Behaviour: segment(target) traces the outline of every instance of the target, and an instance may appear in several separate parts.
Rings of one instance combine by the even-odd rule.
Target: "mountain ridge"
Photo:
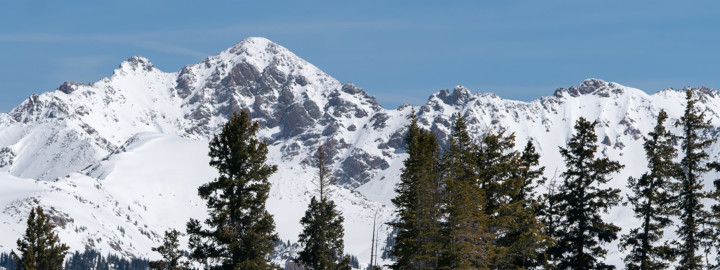
[[[202,218],[204,207],[196,194],[197,186],[215,177],[206,160],[207,142],[233,112],[246,109],[261,126],[259,136],[270,143],[268,161],[279,166],[280,172],[271,178],[273,186],[267,208],[275,215],[281,240],[294,242],[299,231],[298,221],[314,189],[310,180],[314,178],[311,156],[320,144],[326,147],[334,175],[340,182],[333,195],[346,218],[346,248],[363,262],[368,262],[369,248],[366,244],[375,211],[384,222],[392,218],[392,198],[405,155],[403,147],[405,128],[414,109],[422,126],[431,130],[444,142],[456,113],[462,113],[476,142],[487,132],[504,132],[515,134],[518,149],[528,140],[533,141],[541,154],[541,164],[547,168],[545,177],[552,178],[564,168],[557,150],[571,136],[573,123],[580,116],[600,122],[597,130],[602,154],[614,159],[638,165],[627,168],[613,179],[611,185],[624,186],[625,178],[643,173],[642,136],[648,132],[659,109],[666,109],[674,121],[683,113],[684,91],[668,89],[651,95],[637,89],[598,79],[588,79],[575,86],[559,88],[551,95],[528,102],[507,100],[490,93],[474,93],[464,86],[440,90],[430,96],[425,104],[401,106],[395,110],[382,107],[375,98],[351,83],[342,83],[283,47],[263,38],[248,38],[215,55],[171,73],[160,71],[147,58],[135,56],[123,61],[110,77],[87,84],[65,82],[54,91],[32,96],[6,114],[0,114],[0,187],[6,187],[0,205],[2,220],[10,220],[0,224],[0,250],[11,248],[24,225],[21,221],[31,205],[54,207],[50,212],[65,223],[60,232],[63,239],[72,238],[72,249],[92,247],[129,256],[155,256],[150,250],[165,229],[172,227],[180,230],[189,217]],[[713,89],[698,86],[702,106],[714,121],[712,132],[720,133],[720,95]],[[612,210],[607,216],[627,225],[634,222],[626,207]],[[183,205],[186,209],[170,215],[167,205]],[[712,157],[718,159],[720,148],[716,143],[711,149]],[[620,264],[619,254],[615,247],[610,260]],[[385,225],[381,232],[386,236],[390,231]]]

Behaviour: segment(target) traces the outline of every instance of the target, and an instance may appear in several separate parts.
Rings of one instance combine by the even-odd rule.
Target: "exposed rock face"
[[[78,89],[79,86],[83,86],[85,84],[74,82],[64,82],[57,90],[66,94],[71,94]]]
[[[57,129],[66,130],[72,136],[64,137],[51,136],[50,142],[65,144],[67,138],[77,138],[80,147],[98,157],[111,153],[137,132],[157,131],[198,138],[210,138],[231,115],[242,110],[248,111],[261,126],[264,138],[271,143],[281,142],[285,160],[306,159],[310,151],[322,143],[340,146],[330,163],[342,164],[336,170],[344,170],[345,166],[354,167],[350,171],[358,173],[361,167],[365,174],[350,173],[343,176],[344,182],[358,185],[368,181],[370,175],[385,168],[367,154],[355,156],[343,153],[349,150],[346,132],[358,132],[358,125],[384,128],[389,117],[375,99],[351,83],[341,83],[282,47],[263,38],[250,38],[215,56],[210,57],[197,64],[185,67],[176,73],[165,73],[156,69],[148,59],[141,57],[132,57],[120,64],[111,77],[89,85],[70,82],[63,83],[55,92],[32,96],[7,115],[16,123],[39,124],[56,119],[61,120]],[[62,168],[59,173],[23,173],[21,176],[53,179],[89,166],[92,158],[76,160],[77,164],[54,165],[60,153],[58,149],[43,165]],[[24,153],[17,154],[11,150],[11,144],[1,145],[6,151],[0,153],[3,166],[21,166],[16,163],[29,162]],[[0,123],[6,126],[14,123]]]
[[[0,114],[0,174],[36,180],[46,190],[66,190],[72,201],[112,212],[110,217],[123,213],[122,220],[134,225],[135,238],[153,242],[165,228],[147,228],[129,221],[129,216],[139,220],[146,208],[139,202],[122,208],[104,198],[113,198],[106,194],[90,200],[74,193],[79,186],[79,190],[103,191],[102,181],[112,169],[113,158],[123,153],[134,154],[131,148],[142,142],[151,142],[153,135],[173,136],[196,143],[200,140],[209,140],[234,112],[247,111],[260,125],[259,136],[268,142],[269,152],[268,162],[279,166],[280,172],[289,172],[281,182],[289,186],[275,185],[272,191],[304,187],[304,180],[291,178],[297,175],[308,176],[315,166],[313,156],[319,145],[325,146],[328,162],[340,184],[345,188],[341,199],[354,198],[349,205],[375,209],[373,203],[389,205],[405,159],[404,141],[412,110],[416,112],[419,124],[437,135],[441,147],[445,147],[457,113],[464,117],[473,141],[478,142],[490,132],[516,136],[516,148],[520,148],[528,141],[533,141],[541,155],[541,165],[548,168],[546,178],[563,168],[557,149],[565,144],[572,134],[574,122],[581,116],[599,123],[596,132],[601,141],[598,152],[628,164],[642,160],[642,138],[651,128],[658,111],[665,108],[673,122],[683,113],[684,91],[668,89],[650,96],[639,90],[596,79],[589,79],[576,86],[558,89],[554,95],[529,102],[505,100],[493,94],[476,94],[460,86],[431,95],[426,103],[419,106],[403,105],[394,110],[382,108],[373,97],[351,83],[341,83],[282,47],[262,38],[249,38],[218,54],[174,73],[165,73],[156,68],[145,58],[133,57],[122,63],[112,76],[88,85],[66,82],[54,92],[31,96],[8,114]],[[708,134],[720,134],[720,96],[713,88],[693,88],[713,125]],[[85,236],[82,244],[91,247],[109,244],[113,250],[129,252],[117,239],[102,243],[83,229],[61,212],[56,212],[55,222]],[[626,167],[611,185],[622,186],[627,177],[641,175],[644,163]],[[301,201],[307,194],[297,190],[273,195],[275,199]],[[720,157],[720,143],[710,149],[714,158]],[[68,179],[72,174],[79,182],[43,181]],[[20,206],[32,204],[32,199],[16,200]],[[18,210],[12,205],[5,208],[8,212]],[[102,203],[91,204],[99,198]],[[196,188],[182,186],[183,190]]]
[[[339,179],[340,184],[355,188],[371,180],[374,175],[373,170],[379,169],[383,170],[389,168],[389,163],[381,157],[373,156],[359,149],[354,149],[350,156],[343,161],[341,166],[344,170],[335,172],[335,174]]]

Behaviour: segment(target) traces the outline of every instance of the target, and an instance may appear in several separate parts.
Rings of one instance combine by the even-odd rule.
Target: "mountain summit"
[[[259,135],[269,143],[269,162],[278,165],[280,171],[271,178],[272,188],[267,208],[275,217],[280,237],[284,242],[295,242],[300,229],[299,220],[314,189],[312,182],[315,172],[312,155],[320,144],[328,150],[328,161],[339,184],[330,194],[346,217],[346,253],[357,256],[363,262],[369,261],[368,240],[375,212],[385,222],[393,217],[391,202],[405,156],[403,140],[411,111],[415,110],[421,125],[435,132],[443,145],[456,113],[463,114],[474,140],[479,140],[487,132],[515,133],[518,148],[528,139],[535,143],[550,179],[564,167],[557,149],[570,138],[574,121],[581,116],[599,122],[597,133],[602,143],[600,151],[605,155],[628,165],[612,182],[612,186],[623,187],[628,176],[638,176],[644,171],[642,138],[652,127],[655,116],[660,109],[667,110],[672,121],[682,115],[684,99],[683,91],[666,90],[654,95],[615,83],[591,78],[575,86],[557,89],[553,95],[529,102],[505,100],[496,95],[474,93],[462,86],[438,91],[420,106],[402,106],[395,110],[384,109],[374,98],[352,83],[341,83],[287,49],[264,38],[248,38],[216,55],[172,73],[162,72],[144,57],[132,57],[120,64],[111,77],[88,84],[66,82],[54,91],[32,96],[6,114],[0,114],[0,215],[0,251],[9,251],[23,230],[25,215],[36,205],[44,206],[60,229],[60,236],[74,249],[94,248],[127,256],[155,257],[150,248],[157,245],[163,232],[170,228],[182,230],[189,217],[202,219],[206,208],[196,194],[197,187],[217,176],[208,165],[207,142],[232,113],[245,109],[262,126]],[[702,106],[714,123],[720,123],[720,95],[713,89],[700,88]],[[626,225],[636,222],[623,207],[612,211],[609,216]],[[609,259],[621,266],[620,254],[614,251]],[[717,158],[720,148],[716,143],[710,156]],[[381,234],[389,235],[388,227],[381,225]],[[279,251],[278,260],[288,255]]]

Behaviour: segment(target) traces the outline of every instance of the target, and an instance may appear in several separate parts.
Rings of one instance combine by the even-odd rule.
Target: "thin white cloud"
[[[127,35],[109,35],[105,34],[75,35],[39,33],[26,33],[24,34],[0,34],[0,42],[19,42],[42,43],[105,43],[127,45],[163,52],[202,58],[209,54],[173,44],[164,42],[153,41],[147,34]]]
[[[213,28],[198,28],[177,30],[151,31],[129,34],[88,34],[84,35],[72,34],[38,33],[0,33],[0,42],[56,43],[74,44],[79,43],[103,43],[127,45],[167,53],[189,56],[202,59],[211,54],[176,45],[181,42],[164,42],[158,40],[172,40],[176,41],[186,39],[194,41],[212,38],[222,38],[230,36],[238,36],[238,41],[243,38],[254,35],[293,34],[311,34],[344,31],[390,31],[413,27],[409,22],[400,20],[373,20],[371,21],[298,22],[255,23]]]
[[[96,79],[98,71],[104,66],[113,61],[113,57],[106,55],[91,55],[87,56],[59,57],[50,60],[55,68],[48,74],[48,78],[54,81],[68,81],[68,80],[85,82]]]

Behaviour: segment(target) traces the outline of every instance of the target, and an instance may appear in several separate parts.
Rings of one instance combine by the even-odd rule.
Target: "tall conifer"
[[[553,242],[538,217],[539,202],[535,196],[535,188],[546,181],[543,176],[544,167],[539,167],[539,157],[532,142],[528,141],[520,157],[511,177],[506,184],[506,189],[511,199],[502,209],[499,216],[504,216],[503,233],[498,237],[497,245],[505,248],[502,256],[495,260],[496,268],[509,269],[533,269],[544,265],[544,259],[541,255]]]
[[[64,259],[67,254],[69,247],[59,241],[57,234],[52,230],[56,227],[50,221],[49,216],[45,214],[42,208],[38,206],[32,209],[28,217],[26,230],[23,238],[17,240],[17,247],[19,254],[12,251],[11,254],[17,263],[16,267],[19,269],[30,270],[62,270]]]
[[[326,162],[327,157],[324,149],[321,145],[318,149],[315,157],[318,168],[318,176],[315,181],[318,191],[319,198],[313,196],[304,217],[299,221],[303,226],[303,230],[299,236],[299,242],[303,248],[298,254],[297,261],[308,270],[323,270],[350,269],[350,258],[344,255],[344,230],[343,225],[344,219],[341,213],[336,208],[334,201],[328,199],[328,189],[334,182]]]
[[[562,175],[563,181],[560,191],[554,195],[558,211],[561,215],[554,233],[558,243],[551,249],[559,269],[613,269],[613,266],[605,264],[603,259],[607,252],[601,245],[616,239],[620,228],[603,220],[600,214],[619,204],[620,200],[619,189],[600,187],[609,181],[609,174],[617,172],[624,166],[617,162],[604,158],[596,158],[597,147],[597,137],[594,130],[597,122],[590,122],[581,117],[574,126],[575,133],[571,138],[566,147],[560,147],[560,152],[565,161],[567,169]]]
[[[162,245],[152,248],[152,251],[158,252],[162,256],[162,260],[152,261],[149,263],[150,269],[163,270],[186,270],[190,269],[188,262],[183,260],[184,252],[179,249],[179,242],[178,237],[180,233],[177,230],[173,229],[165,232],[165,236]]]
[[[204,223],[210,228],[205,228],[198,220],[192,219],[187,223],[187,231],[190,236],[189,244],[192,258],[207,265],[207,269],[266,269],[278,267],[270,262],[269,256],[274,250],[274,242],[278,241],[273,216],[264,208],[270,189],[269,176],[277,170],[276,165],[266,165],[267,144],[257,139],[258,123],[252,122],[247,112],[243,111],[239,114],[234,114],[222,128],[221,134],[215,135],[210,144],[210,165],[218,170],[219,177],[210,182],[199,187],[197,192],[201,198],[207,201],[209,216]]]
[[[681,151],[683,155],[681,162],[682,173],[676,191],[679,215],[681,224],[676,231],[678,238],[678,250],[680,258],[677,269],[703,269],[701,254],[697,252],[703,242],[708,240],[710,233],[703,226],[709,214],[702,202],[708,195],[703,191],[702,174],[709,170],[706,165],[708,155],[705,151],[715,140],[707,137],[706,133],[710,125],[710,121],[705,119],[705,113],[696,105],[697,101],[693,96],[693,91],[689,89],[686,92],[686,107],[683,116],[676,122],[676,126],[682,127],[682,135],[678,137],[682,138]]]
[[[443,227],[444,244],[441,262],[441,269],[486,269],[490,267],[490,259],[494,253],[493,242],[494,238],[487,228],[488,218],[484,211],[485,203],[483,192],[477,182],[477,166],[475,156],[476,146],[472,143],[462,116],[458,114],[455,120],[452,134],[449,140],[449,146],[442,159],[443,176],[445,185],[444,199],[445,203],[443,209],[445,220]]]
[[[714,190],[709,194],[710,198],[716,203],[711,206],[710,217],[708,223],[709,228],[708,229],[711,235],[709,240],[708,247],[714,249],[715,254],[720,254],[720,178],[713,180]],[[708,164],[707,166],[711,169],[715,170],[716,172],[720,173],[720,162],[716,161]],[[720,268],[720,256],[716,255],[714,264],[709,266],[708,268]]]
[[[483,139],[477,158],[479,177],[479,182],[485,194],[486,206],[485,211],[489,219],[490,232],[495,236],[494,247],[495,253],[491,260],[491,267],[495,269],[525,269],[539,266],[538,256],[550,243],[550,239],[544,232],[542,224],[536,216],[537,204],[533,197],[535,184],[533,181],[542,181],[540,176],[543,171],[532,168],[538,164],[539,156],[534,151],[534,147],[531,143],[527,145],[522,154],[514,150],[515,142],[514,133],[506,136],[502,132],[498,134],[489,134]]]
[[[672,223],[670,218],[674,213],[672,190],[673,182],[680,172],[679,164],[673,161],[677,156],[677,152],[673,145],[674,136],[665,128],[664,124],[668,117],[665,111],[661,109],[654,128],[645,139],[644,147],[648,161],[648,172],[644,173],[639,179],[629,178],[628,186],[632,192],[628,197],[637,218],[641,221],[640,227],[631,229],[630,233],[622,237],[620,247],[628,251],[625,261],[627,269],[634,270],[668,269],[670,261],[674,259],[673,251],[668,242],[660,243],[664,233],[664,229]]]
[[[396,208],[397,219],[387,224],[397,230],[396,243],[391,253],[398,260],[392,265],[392,269],[434,269],[438,267],[438,260],[440,253],[440,201],[439,197],[440,187],[438,172],[438,162],[439,148],[436,138],[431,132],[419,127],[413,111],[411,123],[405,140],[408,157],[404,162],[405,166],[402,170],[400,182],[396,188],[397,195],[392,201]]]

